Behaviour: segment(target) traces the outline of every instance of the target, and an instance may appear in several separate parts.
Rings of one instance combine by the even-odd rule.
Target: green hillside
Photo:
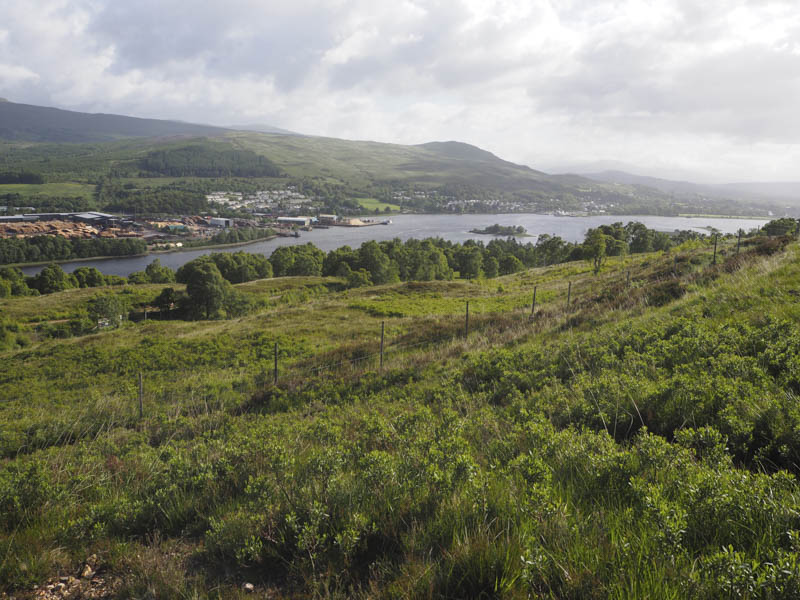
[[[122,206],[142,212],[172,213],[176,207],[195,208],[207,192],[217,190],[247,191],[292,186],[319,200],[317,208],[332,212],[351,213],[359,211],[358,197],[369,197],[419,212],[540,212],[569,211],[576,214],[722,214],[762,216],[770,210],[783,215],[784,208],[767,203],[756,206],[712,195],[674,194],[640,185],[599,182],[577,176],[550,175],[502,159],[482,149],[459,142],[433,142],[413,146],[308,136],[233,131],[200,125],[109,115],[96,115],[5,102],[0,104],[0,178],[12,183],[32,177],[50,184],[69,183],[96,186],[94,203],[83,195],[63,196],[61,204],[39,187],[25,188],[20,192],[0,189],[0,201],[10,205],[29,205],[49,210],[116,210]],[[194,195],[196,201],[173,202],[175,194]],[[150,190],[136,194],[134,190],[144,186]]]
[[[268,156],[288,172],[298,176],[326,177],[334,181],[362,185],[381,185],[391,183],[432,187],[450,184],[472,186],[482,190],[507,191],[535,190],[568,191],[545,174],[501,159],[490,153],[470,145],[456,142],[423,144],[414,146],[318,137],[236,133],[227,136],[232,142]],[[591,186],[589,180],[582,181]]]
[[[736,252],[735,241],[721,244],[715,266],[708,243],[691,242],[671,252],[611,258],[595,276],[588,262],[565,263],[489,280],[413,282],[346,289],[338,277],[288,277],[259,280],[235,286],[259,308],[232,320],[190,321],[151,318],[113,330],[67,339],[39,339],[34,328],[80,317],[97,290],[78,289],[41,296],[0,300],[6,338],[17,336],[23,347],[2,352],[0,456],[0,589],[19,598],[62,575],[71,589],[105,587],[115,597],[239,597],[249,590],[266,597],[587,598],[796,598],[800,592],[800,487],[796,479],[800,462],[800,344],[800,309],[795,292],[800,282],[800,247],[786,238],[755,239]],[[165,283],[116,287],[110,294],[143,303],[159,294]],[[384,365],[379,365],[381,323],[385,332]],[[142,417],[137,398],[140,372],[143,376]],[[537,290],[537,315],[530,317],[533,287]],[[278,348],[278,383],[273,384],[275,344]]]
[[[201,136],[218,135],[226,131],[221,128],[174,121],[146,119],[110,114],[92,114],[31,105],[7,102],[0,102],[0,139],[19,141],[68,143],[108,141],[123,138],[179,136]]]

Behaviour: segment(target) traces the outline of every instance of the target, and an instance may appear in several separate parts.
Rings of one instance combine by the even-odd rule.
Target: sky
[[[480,146],[506,159],[550,172],[570,168],[588,170],[617,166],[644,174],[701,181],[800,180],[800,4],[795,0],[203,0],[0,0],[0,95],[12,101],[91,112],[104,112],[223,125],[268,124],[307,134],[408,144],[454,139]]]

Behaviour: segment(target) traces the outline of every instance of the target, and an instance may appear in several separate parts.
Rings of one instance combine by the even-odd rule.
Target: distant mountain
[[[787,199],[800,200],[800,181],[793,182],[742,182],[719,185],[712,187],[733,191],[743,195],[759,196],[776,199]]]
[[[702,186],[615,171],[595,172],[590,179],[577,174],[552,175],[502,159],[485,149],[457,141],[436,141],[413,146],[302,135],[266,125],[249,125],[226,128],[172,121],[103,114],[92,114],[0,101],[0,139],[26,144],[0,146],[0,163],[6,171],[38,173],[49,182],[89,183],[99,175],[134,179],[124,184],[135,186],[142,174],[180,173],[180,177],[209,177],[220,170],[217,157],[240,157],[249,164],[263,157],[272,174],[313,186],[321,197],[362,197],[415,190],[415,198],[437,198],[423,201],[424,209],[473,210],[477,206],[513,211],[630,214],[758,214],[791,212],[783,195],[793,193],[793,184],[747,184],[740,186]],[[170,154],[162,170],[142,167],[142,156],[165,157]],[[434,191],[429,196],[420,190]]]
[[[601,172],[589,173],[582,173],[583,177],[596,181],[607,183],[645,186],[662,191],[666,193],[708,193],[711,186],[684,181],[677,181],[633,174],[628,172],[616,170],[606,170]]]
[[[547,164],[542,167],[545,172],[552,173],[561,173],[583,175],[610,172],[618,172],[636,176],[649,177],[662,180],[694,182],[700,184],[721,183],[710,181],[704,173],[687,169],[682,169],[675,167],[644,167],[616,160],[597,160],[593,161],[584,161],[567,164]]]
[[[222,128],[174,121],[138,118],[111,114],[92,114],[10,102],[0,102],[0,139],[15,141],[46,142],[100,142],[128,138],[175,137],[176,136],[216,136],[224,134],[227,130]]]
[[[264,124],[245,124],[243,125],[236,125],[226,126],[226,129],[241,131],[248,131],[260,133],[264,133],[284,135],[303,135],[295,132],[270,125]]]
[[[754,202],[784,202],[791,206],[800,205],[800,182],[746,182],[719,184],[700,184],[687,181],[677,181],[647,176],[636,175],[628,172],[613,170],[609,170],[596,173],[584,173],[583,177],[599,182],[624,185],[643,186],[674,195],[692,195],[696,196],[721,197]]]

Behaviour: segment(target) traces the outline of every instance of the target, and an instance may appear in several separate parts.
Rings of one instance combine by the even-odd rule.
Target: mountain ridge
[[[467,143],[451,140],[409,145],[296,134],[275,128],[267,133],[166,120],[148,119],[101,113],[93,114],[10,102],[0,104],[0,138],[10,142],[9,149],[21,141],[32,147],[0,154],[0,165],[7,170],[39,173],[48,181],[86,183],[97,176],[142,177],[135,165],[154,145],[176,148],[186,141],[206,147],[212,153],[239,149],[252,151],[274,162],[288,177],[316,180],[319,184],[338,186],[338,195],[367,196],[417,188],[435,191],[441,205],[427,204],[425,210],[444,209],[443,198],[459,198],[460,208],[453,206],[450,210],[472,210],[479,204],[483,210],[503,210],[536,212],[642,214],[762,214],[769,211],[784,213],[788,207],[766,200],[756,203],[753,192],[732,191],[726,187],[706,188],[638,176],[595,175],[596,179],[574,174],[551,174],[502,159],[489,151]],[[745,206],[734,198],[742,198],[759,207]],[[204,173],[209,165],[197,165]],[[99,153],[97,143],[106,144]]]
[[[756,201],[783,201],[794,200],[796,204],[800,196],[800,182],[737,182],[713,184],[696,183],[691,181],[673,180],[649,176],[639,175],[624,171],[614,170],[608,170],[599,172],[581,174],[581,176],[591,180],[606,183],[644,186],[667,193],[693,194],[717,196],[725,195],[734,199]]]
[[[173,120],[151,119],[104,113],[87,113],[56,108],[17,103],[7,101],[0,103],[0,138],[11,141],[70,143],[106,142],[126,138],[172,137],[181,136],[219,136],[230,130],[224,128],[207,125],[188,123]]]

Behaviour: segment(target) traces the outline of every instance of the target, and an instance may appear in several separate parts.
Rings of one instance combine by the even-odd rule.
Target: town
[[[299,230],[311,231],[315,228],[344,227],[360,227],[391,224],[391,220],[349,217],[332,214],[302,215],[299,210],[282,210],[276,201],[289,202],[296,207],[307,198],[294,191],[265,192],[244,197],[238,192],[216,192],[207,196],[210,203],[236,210],[240,214],[245,211],[251,213],[248,218],[216,216],[218,210],[201,215],[187,215],[171,217],[121,216],[98,212],[23,213],[0,217],[0,238],[27,238],[45,235],[58,236],[69,239],[114,238],[141,238],[154,249],[179,248],[186,242],[209,241],[222,230],[234,228],[263,229],[265,238],[269,234],[299,236]]]

